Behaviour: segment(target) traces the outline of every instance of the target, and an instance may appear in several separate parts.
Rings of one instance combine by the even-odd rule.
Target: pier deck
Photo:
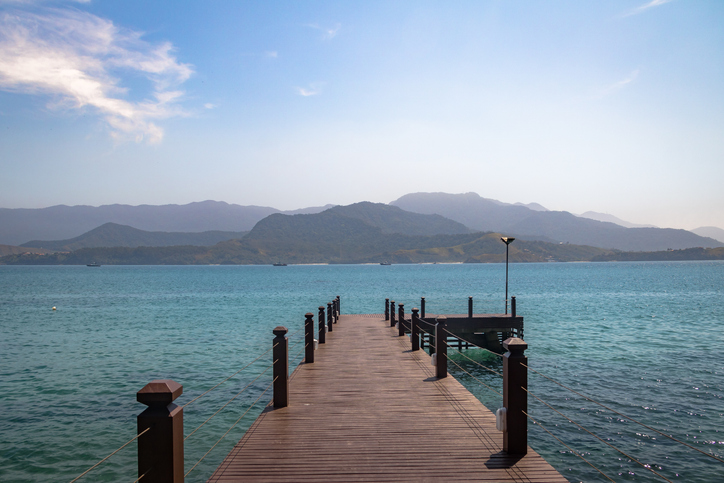
[[[210,478],[208,482],[322,482],[475,481],[563,483],[567,481],[539,455],[529,448],[527,456],[516,458],[502,454],[502,433],[495,429],[495,416],[452,376],[436,380],[429,356],[423,351],[410,352],[410,337],[399,337],[381,315],[343,315],[331,333],[326,333],[326,344],[320,344],[313,364],[301,364],[294,372],[290,380],[289,406],[282,409],[266,408]]]

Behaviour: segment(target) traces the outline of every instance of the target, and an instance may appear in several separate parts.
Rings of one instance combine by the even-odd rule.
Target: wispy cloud
[[[322,27],[317,24],[306,24],[307,27],[323,32],[323,39],[327,40],[334,38],[338,34],[341,29],[341,24],[337,23],[332,28],[326,27]]]
[[[324,82],[315,82],[306,87],[294,87],[298,94],[304,97],[315,96],[321,93],[324,86]]]
[[[173,54],[173,45],[168,42],[154,45],[142,40],[142,33],[117,27],[111,21],[81,11],[68,9],[49,9],[39,13],[17,11],[0,14],[0,89],[32,95],[51,95],[50,108],[74,109],[91,108],[101,116],[110,128],[112,136],[116,138],[132,137],[137,141],[159,142],[163,136],[163,130],[152,122],[186,114],[178,104],[185,92],[175,89],[193,74],[192,66],[177,61]],[[140,74],[152,82],[153,90],[145,99],[133,101],[127,98],[136,94],[121,86],[121,77],[123,73]]]
[[[267,51],[263,54],[267,57],[270,58],[277,58],[278,56],[278,52],[276,51]]]
[[[663,5],[672,1],[673,0],[651,0],[651,1],[632,10],[624,14],[623,16],[629,16],[639,14],[644,12],[649,9]]]
[[[636,80],[639,74],[639,70],[637,69],[630,73],[627,77],[621,80],[607,86],[601,89],[600,90],[594,98],[601,98],[611,94],[622,89]]]

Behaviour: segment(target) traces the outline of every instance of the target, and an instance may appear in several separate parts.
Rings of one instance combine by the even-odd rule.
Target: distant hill
[[[505,261],[505,246],[500,239],[501,233],[449,233],[461,230],[459,225],[450,223],[438,216],[409,213],[398,208],[372,203],[360,203],[344,207],[335,207],[316,214],[285,215],[277,213],[264,218],[243,238],[224,241],[209,247],[197,246],[82,248],[68,253],[11,255],[0,258],[0,264],[84,264],[95,262],[103,265],[116,264],[270,264],[275,262],[294,263],[372,263],[386,261],[393,263],[463,262],[470,263],[501,262]],[[645,253],[617,251],[573,244],[517,239],[510,247],[510,262],[645,260],[719,260],[724,258],[724,248],[672,250]]]
[[[366,202],[343,207],[335,207],[316,214],[285,215],[273,214],[260,221],[244,238],[221,242],[211,247],[176,246],[153,248],[149,247],[83,248],[68,254],[12,256],[0,259],[0,263],[51,264],[84,264],[92,261],[103,264],[269,264],[274,262],[295,263],[365,263],[387,261],[394,263],[435,262],[502,262],[505,258],[505,246],[500,240],[500,234],[471,233],[464,226],[436,215],[424,215],[406,212],[396,207]],[[539,262],[554,259],[564,261],[583,260],[608,253],[604,249],[518,240],[511,246],[510,255],[513,261]]]
[[[627,228],[637,228],[646,227],[657,228],[653,225],[645,225],[632,223],[621,219],[615,216],[609,214],[590,211],[584,213],[577,216],[594,220],[613,223]]]
[[[182,205],[142,205],[136,206],[116,204],[97,207],[87,206],[69,206],[61,205],[38,209],[14,209],[0,208],[0,243],[12,245],[20,245],[32,240],[64,240],[77,237],[108,222],[130,226],[141,230],[170,232],[239,231],[249,231],[258,221],[271,214],[282,212],[277,209],[269,207],[236,205],[215,201],[205,201]],[[329,206],[305,208],[294,212],[314,213],[326,210]]]
[[[696,234],[702,236],[712,238],[719,241],[724,243],[724,230],[720,228],[711,226],[701,227],[690,231]]]
[[[442,234],[460,234],[469,233],[473,230],[460,223],[436,214],[421,214],[403,210],[399,207],[380,203],[361,202],[346,206],[339,206],[332,208],[328,211],[345,216],[358,219],[381,229],[383,233],[399,233],[408,235],[423,236]]]
[[[210,246],[223,241],[243,237],[247,232],[208,231],[199,233],[153,232],[141,230],[129,226],[112,223],[107,223],[78,237],[66,240],[48,241],[33,240],[20,246],[25,247],[32,247],[58,251],[71,251],[83,248],[108,247],[138,247],[142,246],[157,247],[185,245],[196,246]]]
[[[630,251],[650,251],[699,247],[722,247],[724,243],[711,238],[702,237],[686,230],[651,228],[626,228],[610,222],[604,222],[578,217],[568,212],[556,211],[535,211],[524,206],[502,205],[492,200],[480,197],[477,193],[454,194],[440,193],[416,193],[406,195],[391,203],[405,210],[427,214],[438,214],[464,224],[474,230],[499,232],[511,235],[544,241],[594,246],[607,249],[614,249]]]
[[[51,252],[47,250],[35,248],[31,248],[16,246],[4,245],[0,245],[0,257],[11,255],[17,255],[27,253],[43,254]]]

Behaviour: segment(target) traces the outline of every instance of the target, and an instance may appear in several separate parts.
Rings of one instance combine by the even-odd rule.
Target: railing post
[[[328,331],[331,332],[333,331],[333,318],[332,303],[330,302],[328,303],[327,304],[327,323]]]
[[[393,300],[391,301],[390,302],[390,327],[394,327],[395,325],[395,301]]]
[[[468,301],[468,318],[472,318],[473,316],[473,297],[471,296],[469,296]]]
[[[416,351],[420,349],[419,333],[418,320],[418,313],[419,311],[416,307],[411,310],[412,314],[411,319],[411,341],[412,345],[411,350]]]
[[[339,295],[337,295],[336,298],[337,314],[338,316],[341,315],[341,299]]]
[[[404,305],[405,304],[402,303],[398,304],[398,311],[399,315],[398,320],[398,336],[404,336],[405,334],[405,330],[404,323],[405,319],[404,314]]]
[[[138,476],[146,475],[144,481],[159,483],[184,483],[183,416],[183,409],[172,402],[183,392],[182,386],[172,380],[153,380],[137,392],[137,401],[149,406],[137,418],[137,429],[139,434],[149,428],[151,429],[138,439]]]
[[[421,297],[421,298],[420,317],[425,318],[425,297]]]
[[[326,335],[325,314],[325,310],[324,306],[318,306],[318,338],[320,344],[324,344],[326,341]]]
[[[288,366],[288,340],[286,336],[287,328],[279,326],[272,331],[275,336],[273,340],[273,385],[274,389],[273,400],[273,406],[276,408],[283,408],[288,406],[288,395],[289,397],[288,384],[289,373]]]
[[[502,344],[507,351],[503,356],[503,404],[506,409],[506,422],[503,437],[503,451],[510,454],[523,455],[527,454],[527,399],[527,358],[524,354],[528,344],[518,338],[509,338]]]
[[[438,379],[447,377],[447,343],[446,320],[446,316],[440,316],[436,318],[437,323],[435,329],[435,339],[436,347],[435,351],[436,357],[436,376]]]
[[[304,325],[305,329],[305,363],[314,363],[314,326],[313,313],[310,312],[305,314],[305,321]]]
[[[383,320],[388,321],[389,319],[389,298],[386,298],[385,301],[385,309],[384,311],[385,319]]]
[[[512,317],[516,317],[516,298],[517,297],[513,296],[511,298],[511,315]]]

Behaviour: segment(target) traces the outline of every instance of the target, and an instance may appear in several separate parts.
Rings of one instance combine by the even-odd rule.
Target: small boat
[[[101,265],[97,263],[91,263],[86,265],[88,266],[86,267],[100,267]]]
[[[276,262],[278,263],[273,263],[273,266],[287,266],[287,264],[285,263]]]
[[[387,266],[391,265],[391,263],[387,261],[383,261],[385,262],[380,262],[380,265]]]

